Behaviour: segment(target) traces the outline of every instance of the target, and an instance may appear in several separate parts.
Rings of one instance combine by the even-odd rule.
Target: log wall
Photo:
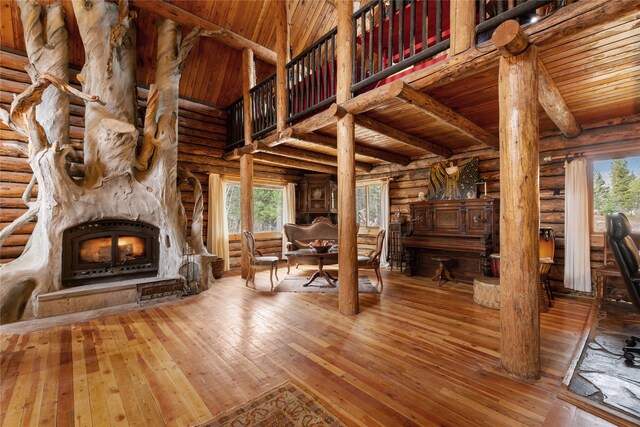
[[[564,227],[565,213],[564,209],[565,193],[564,158],[545,162],[543,157],[565,155],[570,150],[562,148],[564,143],[555,135],[540,139],[540,226],[553,228],[555,235],[555,262],[550,273],[551,284],[556,291],[568,291],[563,287],[564,267]],[[408,221],[409,215],[409,203],[418,201],[418,193],[426,190],[429,165],[436,160],[430,156],[415,160],[406,167],[388,164],[374,168],[370,173],[366,174],[366,179],[385,178],[394,178],[390,183],[390,216],[399,210]],[[586,156],[602,156],[603,151],[611,156],[617,151],[629,156],[640,155],[636,126],[627,122],[640,120],[637,116],[628,119],[620,120],[610,126],[601,128],[601,138],[596,138],[588,145],[581,145],[578,151]],[[487,197],[500,198],[500,189],[499,152],[491,149],[477,149],[454,155],[452,159],[473,157],[479,157],[479,177],[487,182]],[[591,249],[592,280],[595,288],[595,269],[603,265],[603,254],[602,239],[594,239]],[[607,289],[605,296],[617,298],[626,294],[623,283],[614,279],[608,279],[611,287]],[[482,194],[483,186],[478,185],[478,194]]]
[[[179,144],[178,148],[179,166],[191,171],[202,184],[205,207],[203,230],[205,242],[208,216],[208,174],[214,173],[239,177],[239,162],[229,162],[221,159],[226,137],[226,112],[218,108],[181,99],[179,115]],[[27,163],[26,149],[27,145],[26,139],[0,124],[0,229],[6,226],[27,210],[21,198],[32,176],[31,168]],[[24,69],[28,62],[24,54],[2,50],[0,54],[0,105],[8,111],[14,94],[20,93],[29,86],[30,80]],[[84,172],[83,157],[84,113],[84,103],[73,97],[70,106],[71,142],[75,150],[76,158],[69,164],[72,177],[81,178]],[[0,251],[0,262],[7,262],[16,258],[21,254],[34,226],[32,222],[23,226],[13,235],[8,238]],[[279,180],[296,181],[301,175],[283,168],[256,165],[256,176]],[[182,183],[180,187],[183,203],[190,219],[194,204],[194,197],[190,185]],[[138,125],[141,134],[148,90],[139,86],[138,93],[139,116]],[[71,70],[71,83],[79,88],[77,77],[79,70]],[[32,197],[38,195],[36,186]]]

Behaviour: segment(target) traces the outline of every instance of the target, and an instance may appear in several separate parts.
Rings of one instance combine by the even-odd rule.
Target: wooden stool
[[[496,277],[481,277],[474,279],[473,288],[473,298],[475,303],[488,308],[495,309],[500,309],[500,278]]]
[[[452,277],[450,271],[446,267],[444,263],[450,261],[450,257],[432,257],[432,260],[439,262],[439,268],[436,270],[432,280],[434,281],[438,280],[438,286],[441,286],[447,282],[458,283]]]

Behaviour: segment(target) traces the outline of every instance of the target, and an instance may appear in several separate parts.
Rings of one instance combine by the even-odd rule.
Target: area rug
[[[632,364],[624,360],[622,348],[625,344],[625,339],[632,335],[640,335],[640,316],[632,305],[618,302],[603,301],[597,315],[581,355],[568,386],[569,391],[585,398],[585,402],[591,401],[609,408],[609,412],[626,416],[640,425],[640,356]]]
[[[331,426],[340,427],[345,426],[339,419],[316,401],[314,397],[303,390],[289,380],[283,384],[240,406],[219,415],[215,418],[200,425],[200,427],[233,427],[237,426],[250,427],[266,426],[301,427],[311,426],[316,427]]]
[[[306,287],[302,286],[310,279],[312,272],[308,276],[302,275],[288,275],[279,283],[275,289],[276,292],[329,293],[338,293],[339,281],[337,283],[337,287],[330,286],[324,278],[318,278]],[[373,285],[367,276],[359,276],[358,281],[358,287],[359,293],[379,293],[378,289]]]

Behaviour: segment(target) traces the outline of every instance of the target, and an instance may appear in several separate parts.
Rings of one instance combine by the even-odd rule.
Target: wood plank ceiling
[[[187,60],[180,86],[180,96],[207,104],[224,108],[241,96],[241,51],[207,38],[200,38]],[[234,1],[222,0],[210,1],[172,0],[166,2],[233,32],[272,50],[275,44],[274,9],[268,0]],[[324,0],[288,0],[291,14],[291,45],[294,56],[332,28],[335,23],[336,10],[332,3]],[[147,86],[154,81],[155,68],[157,16],[143,11],[136,17],[138,58],[137,79],[139,84]],[[2,0],[0,4],[0,45],[4,48],[25,52],[25,46],[18,5],[15,0]],[[84,62],[84,53],[70,0],[61,0],[66,12],[69,29],[71,65],[80,68]],[[273,65],[257,60],[256,65],[257,81],[260,81],[276,70]],[[136,3],[148,2],[153,0],[134,0],[131,9],[136,10]],[[40,0],[41,4],[51,4],[56,0]],[[191,28],[184,28],[185,34]]]

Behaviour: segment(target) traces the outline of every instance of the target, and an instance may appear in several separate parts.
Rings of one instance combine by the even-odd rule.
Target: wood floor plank
[[[437,287],[429,278],[384,271],[385,288],[382,295],[361,294],[359,316],[341,316],[337,310],[337,294],[268,292],[268,272],[257,273],[258,290],[248,289],[236,274],[217,281],[211,289],[197,296],[69,324],[52,322],[36,333],[0,334],[0,399],[0,425],[87,425],[178,426],[195,425],[243,403],[290,379],[303,387],[350,426],[505,425],[550,425],[547,415],[561,423],[567,420],[573,425],[589,418],[581,412],[557,409],[556,391],[568,366],[589,311],[590,301],[559,296],[548,313],[541,314],[541,380],[529,383],[517,381],[500,369],[500,313],[474,304],[471,285]],[[39,330],[26,324],[26,330]]]

